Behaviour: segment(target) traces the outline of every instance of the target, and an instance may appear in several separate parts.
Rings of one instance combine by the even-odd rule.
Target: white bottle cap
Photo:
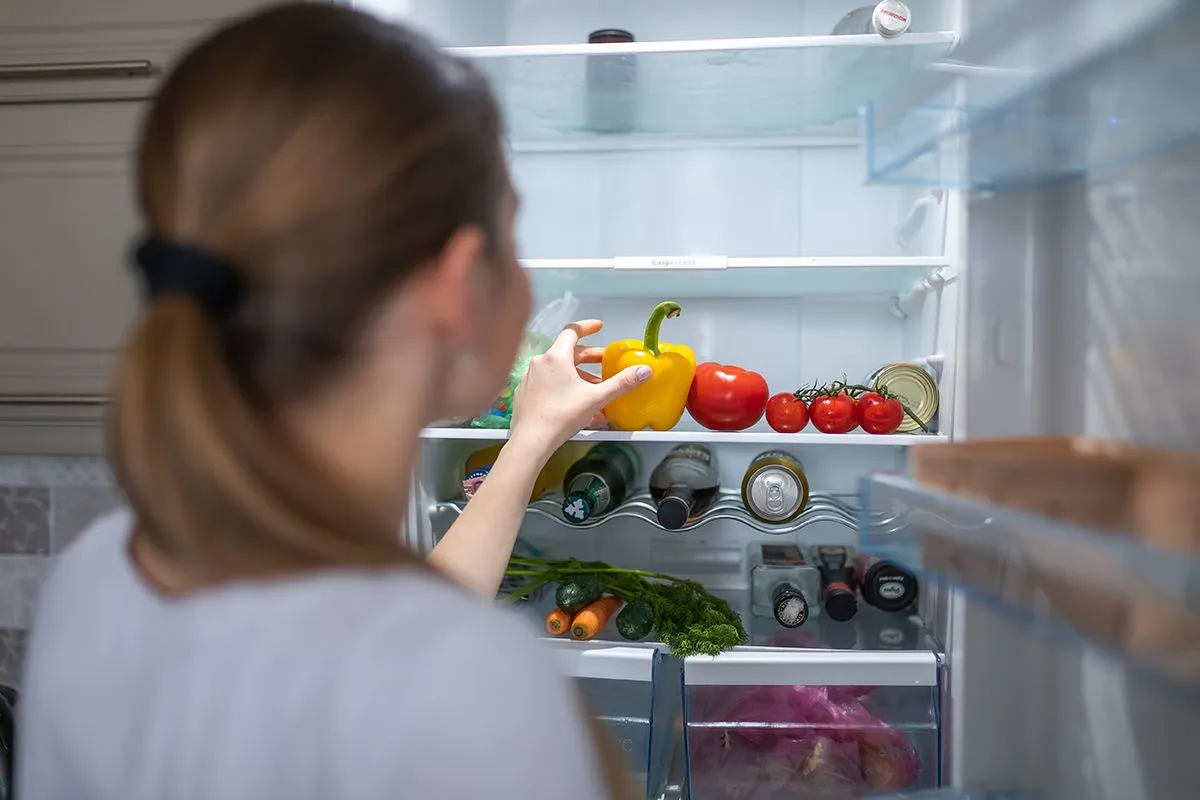
[[[910,11],[907,5],[899,0],[883,0],[876,5],[872,15],[873,26],[880,36],[887,38],[897,37],[908,31],[910,26]]]

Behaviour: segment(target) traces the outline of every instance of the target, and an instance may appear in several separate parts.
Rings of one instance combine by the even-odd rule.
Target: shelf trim
[[[556,665],[562,674],[578,679],[622,680],[638,682],[651,682],[654,677],[657,654],[657,646],[622,645],[605,642],[581,642],[570,640],[542,638],[543,644],[552,652]]]
[[[662,54],[756,50],[832,48],[914,47],[943,44],[950,48],[957,44],[959,36],[953,32],[933,32],[929,33],[910,33],[894,39],[886,39],[874,34],[734,38],[591,44],[585,43],[509,45],[444,48],[445,52],[468,59],[639,54]]]
[[[858,433],[841,434],[805,433],[784,434],[771,431],[714,432],[710,431],[635,431],[587,430],[570,437],[574,441],[619,441],[671,443],[698,442],[714,444],[784,444],[793,446],[808,445],[907,447],[949,443],[950,437],[945,434],[900,433],[885,435]],[[420,436],[426,440],[503,440],[508,438],[509,429],[432,426],[422,429]]]
[[[714,656],[690,656],[684,660],[684,686],[779,685],[810,685],[917,686],[936,687],[938,683],[938,662],[934,652],[908,651],[852,651],[805,649],[792,650],[739,648]]]
[[[725,265],[726,269],[874,269],[925,268],[935,271],[956,266],[953,258],[946,256],[833,256],[821,257],[782,256],[778,257],[729,257]],[[553,269],[616,269],[617,258],[565,258],[561,259],[539,258],[535,259],[521,259],[522,266],[530,270]],[[693,271],[686,267],[671,266],[656,269],[634,270],[626,268],[621,271],[676,272]],[[679,254],[670,255],[654,254],[652,258],[678,258]]]

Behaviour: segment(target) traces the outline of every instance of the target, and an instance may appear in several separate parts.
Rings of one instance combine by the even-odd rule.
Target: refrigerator
[[[885,364],[912,363],[936,382],[940,403],[926,433],[777,433],[763,421],[737,433],[707,431],[687,415],[668,431],[584,431],[579,442],[627,441],[640,457],[639,488],[616,511],[581,526],[567,523],[554,496],[531,502],[519,543],[524,552],[601,561],[696,579],[744,613],[751,640],[726,654],[678,659],[656,642],[628,642],[609,632],[590,642],[546,638],[546,646],[610,730],[649,798],[893,797],[1166,800],[1200,797],[1200,638],[1193,637],[1200,597],[1200,562],[1195,553],[933,489],[912,476],[918,450],[996,437],[1079,436],[1193,453],[1200,451],[1200,273],[1194,265],[1200,178],[1200,4],[1189,0],[908,0],[906,32],[830,34],[857,3],[834,0],[362,0],[360,9],[415,26],[486,72],[504,110],[510,167],[522,201],[517,239],[540,309],[571,298],[575,317],[604,319],[600,342],[640,337],[651,308],[670,299],[683,311],[663,325],[662,340],[689,344],[699,359],[757,370],[775,394],[838,380],[860,384]],[[751,613],[748,551],[758,543],[856,546],[909,567],[920,580],[920,600],[909,613],[885,613],[863,604],[850,624],[819,616],[792,632]],[[449,422],[425,430],[404,536],[427,552],[461,511],[463,463],[471,453],[502,442],[506,432]],[[720,460],[722,493],[712,509],[677,532],[662,529],[644,489],[649,471],[674,445],[708,445]],[[809,509],[787,524],[762,524],[745,512],[737,488],[755,455],[777,449],[798,459],[813,489]],[[1153,643],[1132,642],[1121,622],[1151,605],[1170,625]],[[526,605],[534,626],[551,601],[537,597]],[[818,713],[797,708],[816,695],[829,703]]]

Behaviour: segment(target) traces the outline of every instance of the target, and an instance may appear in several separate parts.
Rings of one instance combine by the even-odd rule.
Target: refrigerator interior
[[[774,392],[844,377],[855,380],[886,362],[916,359],[939,377],[941,407],[935,436],[774,435],[763,423],[737,435],[704,432],[685,418],[675,431],[584,436],[632,441],[642,458],[640,481],[675,442],[702,441],[717,451],[725,488],[734,488],[754,454],[778,446],[800,457],[820,501],[801,523],[768,533],[750,525],[733,498],[683,533],[660,530],[640,497],[591,528],[568,527],[550,500],[532,505],[521,538],[548,555],[570,555],[693,577],[745,607],[745,544],[755,540],[864,543],[922,570],[922,616],[932,629],[898,654],[880,646],[896,637],[856,633],[782,642],[758,635],[746,649],[681,665],[689,757],[657,791],[667,794],[690,766],[694,798],[722,797],[740,791],[732,773],[699,776],[707,731],[722,745],[737,718],[712,702],[780,687],[883,686],[884,718],[911,741],[923,764],[908,792],[941,783],[966,790],[1029,790],[1029,797],[1152,800],[1194,797],[1200,780],[1185,751],[1200,726],[1188,675],[1165,674],[1126,641],[1102,641],[1070,610],[1108,585],[1123,621],[1150,585],[1173,612],[1197,614],[1198,560],[1127,544],[1110,552],[1103,535],[915,489],[901,474],[910,447],[948,439],[1041,434],[1082,434],[1199,450],[1189,391],[1198,378],[1193,311],[1200,296],[1190,257],[1197,154],[1187,140],[1200,129],[1193,52],[1200,18],[1194,3],[1102,0],[912,3],[914,31],[890,44],[824,35],[853,4],[813,0],[782,2],[487,0],[373,0],[363,6],[413,22],[479,65],[491,77],[506,114],[512,170],[523,204],[518,237],[541,305],[569,290],[580,299],[579,316],[605,319],[604,340],[639,336],[650,308],[663,298],[679,301],[684,313],[663,327],[663,340],[692,344],[700,357],[760,370]],[[442,426],[426,432],[407,533],[415,544],[428,549],[456,516],[464,456],[499,439],[491,433]],[[587,59],[605,52],[637,58],[636,103],[619,133],[596,131],[588,97]],[[580,679],[617,680],[608,651],[558,642]],[[612,26],[633,31],[638,42],[603,51],[582,45],[589,31]],[[851,54],[885,56],[886,69],[863,70]],[[649,712],[640,718],[653,730],[673,727]],[[755,774],[794,764],[785,754]]]

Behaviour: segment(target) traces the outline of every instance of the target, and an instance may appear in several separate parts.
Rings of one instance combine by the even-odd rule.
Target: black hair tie
[[[198,301],[211,316],[220,317],[232,310],[239,300],[240,282],[234,268],[229,262],[198,247],[167,241],[150,235],[136,248],[135,263],[143,279],[147,299],[169,294],[188,296]]]

